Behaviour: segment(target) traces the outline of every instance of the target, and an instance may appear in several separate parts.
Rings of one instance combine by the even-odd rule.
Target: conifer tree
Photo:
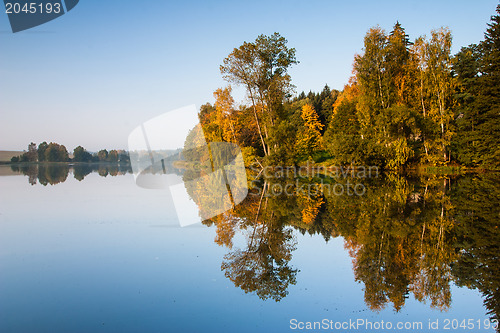
[[[303,121],[303,127],[299,134],[297,141],[297,147],[300,152],[309,157],[311,157],[314,152],[322,148],[322,138],[320,130],[324,127],[321,123],[317,114],[312,105],[306,103],[302,108],[301,117]]]

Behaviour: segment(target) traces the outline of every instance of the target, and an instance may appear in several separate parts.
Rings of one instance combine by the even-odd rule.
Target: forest
[[[439,167],[449,165],[485,170],[498,170],[500,166],[500,93],[500,4],[484,35],[484,40],[462,48],[457,54],[452,55],[452,32],[446,28],[433,29],[429,35],[411,39],[398,21],[389,33],[377,26],[369,29],[365,36],[362,52],[354,57],[353,74],[341,92],[324,86],[323,91],[296,94],[288,69],[299,64],[295,49],[287,46],[287,40],[277,32],[269,36],[261,35],[253,42],[245,42],[230,53],[223,61],[220,71],[228,86],[214,90],[214,104],[207,103],[200,108],[199,116],[207,142],[232,142],[242,147],[246,165],[257,162],[270,166],[284,165],[291,166],[303,164],[307,161],[322,165],[374,165],[387,170],[400,170],[423,165]],[[247,103],[236,106],[230,84],[245,88]]]

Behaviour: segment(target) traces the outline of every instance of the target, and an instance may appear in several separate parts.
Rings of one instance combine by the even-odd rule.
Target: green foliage
[[[233,108],[233,99],[221,89],[216,91],[216,108],[209,104],[202,106],[199,114],[207,141],[233,141],[241,146],[255,148],[255,155],[264,156],[264,162],[273,165],[291,165],[313,157],[322,150],[332,155],[321,159],[344,165],[353,163],[378,166],[393,170],[399,170],[418,164],[440,166],[457,163],[489,169],[500,169],[500,73],[500,5],[486,32],[484,41],[462,49],[456,56],[451,57],[452,35],[447,28],[432,30],[429,38],[422,36],[412,41],[398,21],[389,34],[379,27],[370,28],[365,36],[363,52],[355,56],[352,77],[342,92],[330,89],[327,84],[320,93],[304,92],[290,100],[293,89],[288,69],[299,62],[295,59],[295,49],[287,47],[287,40],[277,33],[270,36],[261,35],[252,43],[245,42],[227,57],[220,69],[224,78],[245,88],[251,104]],[[304,105],[311,105],[316,116],[300,120]]]
[[[296,144],[297,128],[297,123],[286,121],[279,121],[273,128],[273,133],[269,140],[270,146],[274,148],[271,154],[267,158],[266,162],[270,165],[295,165],[296,163],[298,153]]]
[[[357,164],[364,162],[364,156],[360,133],[360,126],[356,112],[356,102],[352,101],[344,100],[336,109],[328,128],[325,133],[324,139],[325,147],[334,159],[336,165],[347,165],[352,162]]]
[[[472,45],[462,49],[454,58],[454,69],[458,83],[457,98],[459,105],[457,119],[457,126],[458,134],[455,141],[458,160],[466,165],[479,166],[489,169],[500,169],[500,108],[500,4],[497,8],[497,15],[493,16],[485,34],[485,39],[478,45]]]
[[[87,162],[87,163],[92,161],[92,155],[86,150],[81,146],[79,146],[75,148],[73,154],[73,161],[76,162]]]
[[[48,146],[47,142],[44,141],[38,145],[37,154],[38,152],[38,161],[41,162],[45,161],[45,151],[47,150]]]
[[[288,70],[291,66],[298,63],[295,57],[295,48],[287,48],[287,40],[278,33],[269,36],[261,35],[252,43],[244,42],[239,48],[235,48],[223,62],[220,68],[221,73],[226,80],[242,86],[246,89],[248,98],[250,99],[257,132],[259,136],[263,152],[265,156],[278,149],[280,142],[275,140],[272,147],[267,142],[270,138],[272,128],[282,120],[286,113],[282,103],[289,97],[293,88]]]
[[[51,142],[47,147],[44,154],[45,156],[45,161],[50,162],[65,162],[69,160],[69,156],[66,147],[63,145]]]

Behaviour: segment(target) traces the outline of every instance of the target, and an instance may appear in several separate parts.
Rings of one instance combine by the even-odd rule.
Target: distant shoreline
[[[39,162],[13,162],[15,163],[8,161],[0,161],[0,165],[19,166],[42,165],[66,165],[70,166],[75,165],[124,165],[130,165],[130,162],[118,162],[120,161],[114,162],[105,161],[93,162],[75,162],[71,161],[61,162],[49,162],[45,161]]]
[[[407,169],[401,170],[397,173],[410,174],[425,174],[440,175],[444,176],[449,175],[457,175],[471,173],[479,174],[484,173],[495,173],[500,171],[493,169],[488,169],[476,167],[468,167],[460,165],[453,165],[435,166],[424,164],[419,165],[413,165]],[[33,166],[57,166],[57,165],[70,167],[75,166],[92,166],[96,167],[103,166],[113,166],[130,167],[131,165],[130,161],[122,162],[111,162],[107,161],[89,162],[75,162],[71,161],[61,162],[48,162],[44,161],[40,162],[20,162],[0,161],[0,166],[26,167]],[[331,171],[336,166],[327,166],[319,164],[319,165],[310,165],[307,169],[319,171],[318,176],[323,171]],[[182,169],[187,167],[182,165],[177,165],[177,168]],[[381,173],[392,172],[389,170],[380,170]],[[273,170],[277,166],[267,166]]]

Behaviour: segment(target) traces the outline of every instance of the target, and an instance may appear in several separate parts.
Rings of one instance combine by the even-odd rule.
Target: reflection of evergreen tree
[[[458,285],[478,289],[484,296],[484,302],[489,314],[494,318],[500,319],[500,262],[499,258],[500,248],[500,211],[498,207],[500,200],[500,191],[498,187],[500,180],[500,174],[485,174],[460,179],[455,185],[452,192],[452,199],[455,204],[456,210],[458,245],[460,249],[459,259],[453,267],[453,273],[457,280]]]

